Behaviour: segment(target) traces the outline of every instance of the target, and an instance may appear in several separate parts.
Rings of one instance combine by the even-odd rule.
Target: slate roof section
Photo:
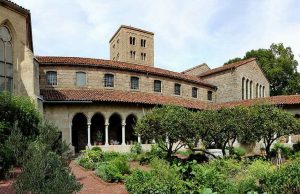
[[[129,63],[110,60],[98,59],[89,58],[71,57],[65,57],[43,56],[37,56],[36,58],[40,65],[47,65],[51,66],[55,65],[60,66],[67,65],[87,67],[98,67],[112,69],[127,71],[142,73],[155,75],[175,79],[192,83],[201,85],[212,89],[216,89],[217,87],[211,84],[209,84],[197,77],[167,70],[164,69],[147,66],[136,64]]]
[[[170,96],[165,96],[157,94],[146,93],[138,92],[133,92],[110,90],[83,90],[62,89],[58,90],[41,90],[41,94],[46,103],[49,102],[84,102],[88,101],[97,102],[109,102],[130,103],[152,105],[175,105],[182,106],[187,108],[196,109],[204,109],[207,107],[208,103],[202,101],[190,99],[185,99],[180,97]]]
[[[200,77],[205,77],[210,75],[222,72],[229,70],[234,69],[238,67],[249,63],[256,60],[255,58],[252,58],[244,60],[229,64],[221,66],[222,67],[215,68],[207,71],[203,73],[198,77],[202,78]]]

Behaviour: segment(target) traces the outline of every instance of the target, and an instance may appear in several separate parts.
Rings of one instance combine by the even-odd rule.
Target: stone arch
[[[96,112],[91,118],[91,144],[96,145],[102,145],[104,143],[105,139],[105,117],[102,113]]]
[[[12,24],[8,19],[7,19],[5,20],[4,21],[0,23],[0,26],[4,26],[7,27],[12,37],[12,41],[11,41],[14,47],[14,44],[16,40],[16,34],[17,34],[15,29]]]
[[[134,132],[134,128],[136,124],[138,118],[137,117],[135,114],[132,113],[130,114],[126,117],[125,135],[125,140],[127,145],[129,144],[133,144],[133,143],[138,141],[138,135]]]
[[[112,145],[118,145],[122,143],[122,116],[118,113],[113,113],[109,118],[109,127],[108,132],[109,144]]]
[[[87,126],[88,119],[86,115],[83,113],[77,113],[73,116],[72,123],[72,145],[73,145],[75,149],[75,153],[77,153],[85,149],[86,146],[88,141]]]

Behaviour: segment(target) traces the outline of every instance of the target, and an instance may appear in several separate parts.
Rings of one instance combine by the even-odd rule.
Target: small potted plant
[[[102,141],[103,135],[99,129],[96,134],[96,138],[95,139],[96,145],[102,145]]]

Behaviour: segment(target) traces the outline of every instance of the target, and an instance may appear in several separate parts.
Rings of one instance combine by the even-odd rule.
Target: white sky
[[[211,67],[216,67],[221,65],[229,59],[243,56],[247,50],[262,48],[267,48],[273,43],[282,43],[286,46],[291,46],[296,58],[300,62],[300,1],[295,0],[187,0],[58,0],[13,0],[18,4],[30,10],[32,15],[32,23],[35,55],[87,57],[109,59],[109,40],[121,24],[129,25],[151,31],[155,33],[155,66],[175,71],[181,71],[204,62]]]

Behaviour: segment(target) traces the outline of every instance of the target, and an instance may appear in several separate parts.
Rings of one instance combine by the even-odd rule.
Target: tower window
[[[146,40],[145,39],[141,39],[141,47],[146,47]]]
[[[197,98],[198,94],[198,88],[194,87],[192,89],[192,96],[193,98]]]
[[[207,94],[207,99],[210,101],[212,101],[212,97],[213,93],[212,91],[208,91]]]
[[[46,74],[47,80],[47,84],[50,85],[57,85],[57,72],[53,71],[48,71]]]
[[[135,45],[135,37],[131,37],[130,35],[129,41],[130,45]]]
[[[174,94],[176,95],[180,95],[181,93],[181,85],[176,83],[174,85]]]
[[[146,61],[146,53],[141,53],[141,59],[142,61]]]
[[[136,52],[134,51],[130,51],[130,58],[135,59],[135,56]]]
[[[162,85],[160,80],[154,80],[154,91],[157,92],[161,92],[162,91],[161,87],[162,89]]]
[[[104,87],[114,87],[114,75],[112,74],[105,74],[104,77]]]
[[[137,77],[131,77],[131,89],[136,90],[140,89],[139,88],[139,78]]]
[[[76,72],[76,84],[78,87],[82,87],[86,86],[86,73],[84,72]]]

